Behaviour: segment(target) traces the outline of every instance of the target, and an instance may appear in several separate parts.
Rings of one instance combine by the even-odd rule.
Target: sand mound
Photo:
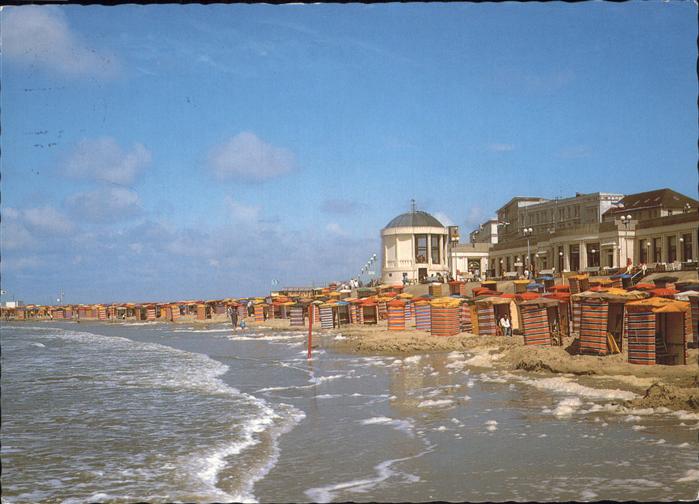
[[[642,408],[653,408],[664,407],[676,410],[684,409],[699,410],[699,389],[683,388],[665,384],[660,382],[656,382],[647,389],[643,397],[627,401],[625,405],[629,407]]]

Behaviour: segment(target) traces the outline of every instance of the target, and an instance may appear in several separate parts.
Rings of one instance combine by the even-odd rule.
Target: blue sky
[[[5,7],[0,14],[2,34],[2,226],[2,289],[25,302],[50,303],[63,288],[68,302],[148,301],[264,294],[276,279],[280,285],[318,284],[355,275],[371,254],[379,252],[379,231],[392,217],[409,209],[410,199],[448,223],[460,225],[464,236],[514,195],[552,197],[599,191],[630,193],[666,187],[697,197],[696,6],[693,2],[648,2],[625,3],[301,5],[38,6]]]

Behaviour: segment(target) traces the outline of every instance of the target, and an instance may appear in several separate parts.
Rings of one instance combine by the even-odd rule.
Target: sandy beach
[[[538,375],[568,375],[596,377],[600,387],[612,386],[639,394],[640,398],[628,401],[626,405],[639,408],[664,407],[674,410],[699,410],[699,349],[689,348],[687,354],[687,365],[668,366],[664,365],[643,366],[629,363],[625,344],[621,354],[604,356],[580,355],[573,351],[575,337],[565,337],[561,347],[524,346],[524,336],[516,335],[511,337],[493,336],[481,336],[465,333],[449,337],[433,337],[429,332],[413,329],[402,331],[388,331],[386,321],[382,321],[377,325],[354,325],[331,329],[321,329],[319,324],[313,326],[314,348],[331,348],[339,352],[368,355],[383,355],[406,356],[410,355],[461,351],[476,355],[472,359],[472,364],[504,371],[523,371]],[[289,320],[268,320],[264,322],[246,322],[250,328],[289,329]]]

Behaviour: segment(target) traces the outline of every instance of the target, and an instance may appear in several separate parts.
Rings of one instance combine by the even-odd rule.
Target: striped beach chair
[[[520,306],[525,345],[536,345],[551,346],[551,334],[548,321],[547,308],[543,306],[530,305],[530,306]]]
[[[480,304],[476,303],[477,308],[478,332],[479,335],[495,336],[497,333],[497,324],[493,307],[488,304]]]
[[[304,323],[303,308],[300,306],[295,306],[290,308],[290,326],[297,327],[303,327]]]
[[[458,334],[460,331],[459,312],[459,307],[441,307],[431,306],[431,334],[434,336],[450,336]]]
[[[472,316],[472,306],[465,302],[460,305],[460,326],[461,332],[467,332],[471,333],[473,331]]]
[[[415,303],[414,306],[416,325],[416,329],[425,331],[429,331],[431,328],[431,313],[430,306],[426,301],[421,303]]]
[[[260,304],[256,304],[255,306],[254,304],[254,318],[255,322],[264,322],[264,305]]]
[[[576,298],[571,298],[572,306],[572,320],[573,332],[579,333],[580,329],[581,315],[581,301]]]
[[[333,322],[333,308],[330,306],[321,306],[319,309],[319,314],[320,318],[321,328],[326,329],[332,329],[334,325]]]
[[[405,304],[401,301],[395,300],[387,303],[387,318],[388,330],[405,330],[405,322],[406,318],[405,315],[406,311]]]
[[[635,364],[648,365],[654,365],[656,362],[656,347],[655,314],[650,311],[635,311],[627,313],[627,333],[628,355],[628,362]]]
[[[694,342],[695,344],[699,342],[699,296],[690,296],[689,300],[691,307],[690,317],[688,317],[690,320],[690,329],[687,333],[687,338],[688,342]]]
[[[593,299],[585,299],[580,303],[581,310],[579,336],[581,353],[588,353],[598,355],[608,355],[607,338],[608,303],[604,301]]]

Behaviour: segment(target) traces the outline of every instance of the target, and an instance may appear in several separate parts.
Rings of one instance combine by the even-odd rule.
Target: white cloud
[[[94,179],[122,185],[130,185],[140,173],[151,161],[151,152],[140,143],[136,143],[129,152],[124,152],[114,139],[109,137],[105,137],[92,140],[85,139],[80,142],[67,161],[65,166],[66,174],[72,177]]]
[[[114,221],[133,216],[141,212],[140,198],[135,191],[122,187],[109,187],[87,192],[78,193],[69,197],[66,202],[68,206],[74,214],[80,217],[95,221]]]
[[[492,143],[487,146],[487,150],[488,150],[492,152],[508,152],[513,151],[515,147],[513,144],[501,143]]]
[[[347,232],[337,223],[333,222],[326,225],[326,230],[331,233],[338,236],[347,236]]]
[[[141,243],[135,242],[129,244],[129,249],[133,251],[133,252],[137,254],[141,254],[143,250],[143,246]]]
[[[74,224],[65,216],[55,208],[48,206],[31,208],[22,211],[22,215],[23,219],[28,225],[36,230],[54,234],[63,234],[70,233],[74,228]]]
[[[257,222],[260,214],[260,208],[256,206],[251,206],[235,201],[230,196],[226,196],[224,199],[225,204],[230,216],[236,221],[249,222]]]
[[[23,6],[19,7],[6,7],[1,18],[2,40],[2,50],[4,58],[26,64],[39,66],[71,76],[85,76],[110,77],[118,72],[119,64],[115,56],[93,48],[78,35],[72,32],[68,24],[64,11],[54,6]]]
[[[21,257],[3,258],[2,265],[2,269],[6,272],[12,271],[14,272],[26,270],[32,270],[47,264],[37,256],[23,256]]]
[[[2,250],[32,250],[45,244],[48,237],[63,236],[71,234],[75,228],[75,224],[59,211],[49,206],[24,209],[17,209],[10,207],[3,209],[1,226],[2,232]]]
[[[221,179],[232,177],[238,180],[253,182],[260,182],[283,175],[293,170],[295,165],[294,156],[290,150],[273,146],[265,142],[252,133],[248,132],[242,132],[212,149],[209,155],[209,163],[216,176]]]
[[[14,250],[30,248],[36,243],[35,239],[27,228],[22,223],[12,219],[4,218],[2,224],[2,248],[5,250]],[[5,212],[6,217],[7,212]]]
[[[437,212],[433,213],[433,215],[438,220],[445,226],[451,226],[455,225],[453,221],[449,216],[442,212]]]

